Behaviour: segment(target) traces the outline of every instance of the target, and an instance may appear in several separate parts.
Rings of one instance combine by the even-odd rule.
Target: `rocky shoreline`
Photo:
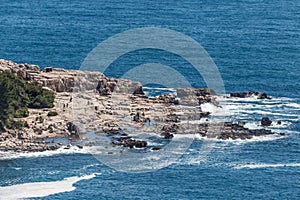
[[[195,133],[203,137],[214,138],[222,140],[233,139],[250,139],[256,136],[270,135],[275,133],[264,128],[255,130],[251,130],[245,127],[245,122],[236,122],[214,123],[209,121],[210,112],[202,112],[201,104],[209,103],[217,107],[220,106],[214,91],[206,88],[195,89],[191,88],[177,88],[177,96],[169,94],[151,98],[144,95],[143,89],[140,83],[122,79],[108,78],[98,72],[86,72],[75,70],[67,70],[48,67],[41,71],[37,65],[19,64],[5,60],[0,60],[0,72],[9,71],[31,82],[37,82],[42,85],[44,89],[53,92],[55,96],[54,107],[45,109],[29,109],[29,117],[22,118],[27,126],[20,130],[6,130],[0,134],[0,151],[37,151],[54,150],[59,148],[63,145],[59,143],[49,145],[44,139],[62,137],[80,140],[86,132],[94,132],[100,135],[110,137],[112,146],[122,146],[126,148],[147,148],[147,141],[137,138],[133,138],[130,133],[131,131],[155,133],[164,139],[171,140],[175,134],[186,134]],[[271,99],[264,93],[250,92],[232,93],[228,98],[242,98],[255,96],[259,99]],[[263,126],[271,126],[270,119],[264,118],[261,122]],[[92,144],[83,142],[83,146]],[[48,113],[57,113],[57,115],[52,115]],[[193,123],[198,121],[202,123]]]

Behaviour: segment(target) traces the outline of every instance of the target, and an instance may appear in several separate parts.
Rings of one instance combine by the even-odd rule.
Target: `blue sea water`
[[[75,151],[58,153],[4,156],[0,160],[0,186],[9,186],[23,183],[60,181],[68,177],[81,176],[98,173],[94,178],[79,181],[74,184],[76,190],[50,195],[42,199],[300,199],[300,193],[300,100],[299,96],[300,86],[300,1],[290,0],[266,1],[262,0],[222,1],[213,0],[163,1],[99,1],[60,0],[46,1],[31,0],[25,1],[17,0],[13,1],[1,0],[0,7],[0,58],[12,60],[16,62],[39,64],[42,68],[49,65],[69,69],[78,69],[89,52],[101,42],[116,34],[133,28],[152,27],[168,28],[182,33],[192,38],[202,45],[210,55],[218,67],[227,92],[246,91],[246,90],[265,91],[274,98],[270,101],[245,100],[228,102],[233,119],[247,121],[251,127],[256,127],[262,116],[268,116],[275,121],[281,120],[284,124],[271,128],[276,131],[284,132],[286,136],[276,136],[268,138],[257,138],[248,142],[242,141],[215,142],[212,151],[200,163],[199,152],[204,139],[196,139],[179,161],[163,169],[145,173],[127,173],[115,171],[101,163],[90,154]],[[174,66],[183,71],[188,64],[183,60],[166,52],[146,49],[125,55],[112,64],[109,76],[120,76],[117,66],[133,66],[149,62],[158,62]],[[188,78],[195,87],[205,84],[186,71]],[[0,199],[7,199],[4,195],[0,193]]]

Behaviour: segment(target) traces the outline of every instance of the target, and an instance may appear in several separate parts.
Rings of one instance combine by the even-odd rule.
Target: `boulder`
[[[268,117],[263,117],[261,120],[261,125],[264,126],[269,126],[273,123],[272,122]]]
[[[174,135],[168,132],[165,132],[161,134],[164,138],[165,139],[171,139],[175,136]]]
[[[71,137],[73,135],[78,136],[79,134],[79,130],[77,126],[72,122],[67,122],[66,126],[67,124],[67,129],[70,133]]]

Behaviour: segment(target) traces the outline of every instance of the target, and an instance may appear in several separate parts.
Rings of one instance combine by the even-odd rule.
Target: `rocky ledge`
[[[276,133],[265,129],[250,130],[244,126],[245,122],[234,122],[216,123],[210,122],[210,112],[202,112],[201,105],[208,103],[221,107],[213,90],[205,88],[194,89],[190,88],[177,88],[177,96],[167,94],[157,97],[146,97],[140,83],[122,79],[108,78],[101,73],[59,69],[48,67],[41,71],[37,65],[19,64],[5,60],[0,60],[0,72],[9,71],[21,77],[30,82],[37,82],[42,85],[44,89],[50,91],[55,94],[54,107],[45,109],[29,109],[29,116],[21,119],[25,121],[26,126],[20,130],[6,130],[0,133],[0,150],[29,151],[36,151],[53,150],[61,147],[60,143],[49,145],[44,140],[50,138],[65,137],[70,141],[85,137],[85,133],[92,132],[111,139],[111,145],[120,146],[127,148],[144,148],[149,144],[145,140],[131,137],[131,132],[144,132],[155,133],[162,138],[168,140],[172,139],[175,134],[198,134],[204,137],[215,138],[222,140],[233,139],[250,139],[254,136],[270,135]],[[232,93],[229,98],[243,98],[255,95],[260,99],[269,99],[266,93],[247,92],[243,93]],[[270,119],[264,118],[262,122],[264,126],[270,125]],[[90,140],[86,145],[93,144]],[[52,115],[48,113],[56,113],[59,115]]]

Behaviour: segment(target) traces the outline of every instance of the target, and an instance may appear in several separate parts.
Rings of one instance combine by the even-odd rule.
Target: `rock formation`
[[[264,129],[252,130],[245,128],[243,122],[211,123],[192,123],[206,117],[211,113],[201,111],[201,104],[210,103],[219,106],[214,90],[204,88],[197,89],[189,88],[177,88],[177,96],[166,94],[153,98],[146,97],[140,83],[122,79],[108,78],[99,72],[89,72],[59,69],[48,67],[42,72],[37,65],[17,64],[11,61],[0,60],[0,72],[7,71],[14,73],[28,81],[35,81],[39,83],[46,89],[55,93],[55,107],[47,109],[29,109],[29,117],[23,118],[27,125],[23,130],[8,130],[0,134],[0,150],[11,150],[34,151],[53,150],[59,148],[61,144],[48,145],[43,139],[49,138],[64,137],[72,139],[76,138],[87,132],[93,132],[111,139],[111,144],[128,148],[143,148],[148,145],[147,141],[130,136],[131,131],[156,133],[161,138],[170,140],[177,134],[188,134],[192,133],[199,134],[204,137],[216,138],[224,140],[229,139],[249,139],[255,136],[274,134],[273,132]],[[264,100],[270,98],[264,93],[247,92],[245,93],[231,93],[231,97],[243,98],[254,95]],[[270,120],[264,119],[261,125],[268,126]],[[48,115],[49,112],[57,112],[58,116]],[[87,145],[92,145],[96,142],[90,141]],[[154,147],[153,150],[159,150],[161,147]]]
[[[255,97],[258,99],[271,99],[271,97],[269,97],[266,93],[262,92],[258,92],[248,91],[247,92],[231,93],[230,92],[230,97],[232,97],[245,98],[254,96]]]

